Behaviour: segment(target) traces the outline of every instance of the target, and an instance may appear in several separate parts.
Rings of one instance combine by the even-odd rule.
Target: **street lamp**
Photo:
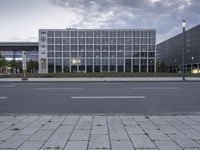
[[[185,66],[184,68],[185,62],[185,29],[186,23],[184,19],[182,23],[183,31],[183,45],[182,58],[182,80],[185,81]]]

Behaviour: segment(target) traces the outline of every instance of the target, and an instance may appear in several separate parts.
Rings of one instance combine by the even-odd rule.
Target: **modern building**
[[[80,29],[69,28],[65,29],[39,29],[39,73],[51,73],[78,72],[156,72],[156,59],[155,57],[156,49],[155,45],[156,41],[156,31],[153,29],[138,30],[134,29]]]
[[[0,53],[6,60],[11,61],[11,60],[22,61],[22,51],[26,51],[27,57],[26,57],[28,62],[29,60],[38,61],[38,42],[0,42]]]
[[[181,33],[157,45],[157,60],[160,64],[161,63],[165,64],[165,70],[168,72],[181,72],[182,70],[182,64],[183,44],[183,34]],[[186,36],[185,40],[186,44],[185,53],[185,72],[189,73],[193,72],[194,73],[200,72],[199,70],[200,66],[200,25],[186,31]]]

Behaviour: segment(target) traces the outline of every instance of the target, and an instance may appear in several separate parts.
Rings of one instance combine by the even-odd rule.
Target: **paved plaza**
[[[74,116],[70,115],[66,116],[44,116],[39,115],[35,116],[31,115],[20,115],[16,116],[0,116],[0,149],[34,150],[45,149],[81,150],[145,150],[149,149],[160,150],[200,150],[200,116],[148,116],[106,116],[102,115],[96,116]]]

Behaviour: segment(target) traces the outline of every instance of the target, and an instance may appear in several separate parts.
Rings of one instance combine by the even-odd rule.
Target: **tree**
[[[7,67],[7,62],[4,57],[0,54],[0,73],[3,73],[5,69],[6,65]]]
[[[10,66],[13,70],[13,74],[14,72],[15,74],[17,69],[21,69],[22,67],[22,63],[15,60],[13,60],[10,62]]]
[[[38,68],[38,62],[36,61],[30,60],[27,64],[28,71],[29,69],[31,73],[35,73]]]
[[[160,62],[162,63],[157,63],[156,67],[157,65],[157,72],[165,72],[165,67],[166,67],[164,62]]]

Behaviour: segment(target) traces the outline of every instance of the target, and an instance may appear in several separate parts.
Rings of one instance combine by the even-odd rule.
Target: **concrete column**
[[[110,44],[108,44],[108,72],[110,72]],[[108,32],[108,35],[109,39],[108,37],[110,43],[110,32]]]
[[[93,58],[92,56],[93,60],[92,67],[92,72],[94,72],[94,41],[93,43]],[[94,35],[93,37],[93,42],[94,40]],[[93,34],[94,34],[94,33],[93,32]]]
[[[126,72],[126,63],[125,50],[125,30],[124,33],[124,58],[123,56],[124,59],[123,72]]]
[[[62,73],[64,73],[64,66],[63,53],[63,44],[62,47],[62,56],[61,54],[62,60],[61,59],[62,63],[61,61],[62,64]]]
[[[102,31],[100,32],[101,34],[101,39],[100,37],[101,42],[100,51],[100,72],[102,72]]]
[[[69,31],[70,36],[68,37],[70,37],[69,40],[70,38],[69,43],[69,71],[71,74],[71,31]]]

